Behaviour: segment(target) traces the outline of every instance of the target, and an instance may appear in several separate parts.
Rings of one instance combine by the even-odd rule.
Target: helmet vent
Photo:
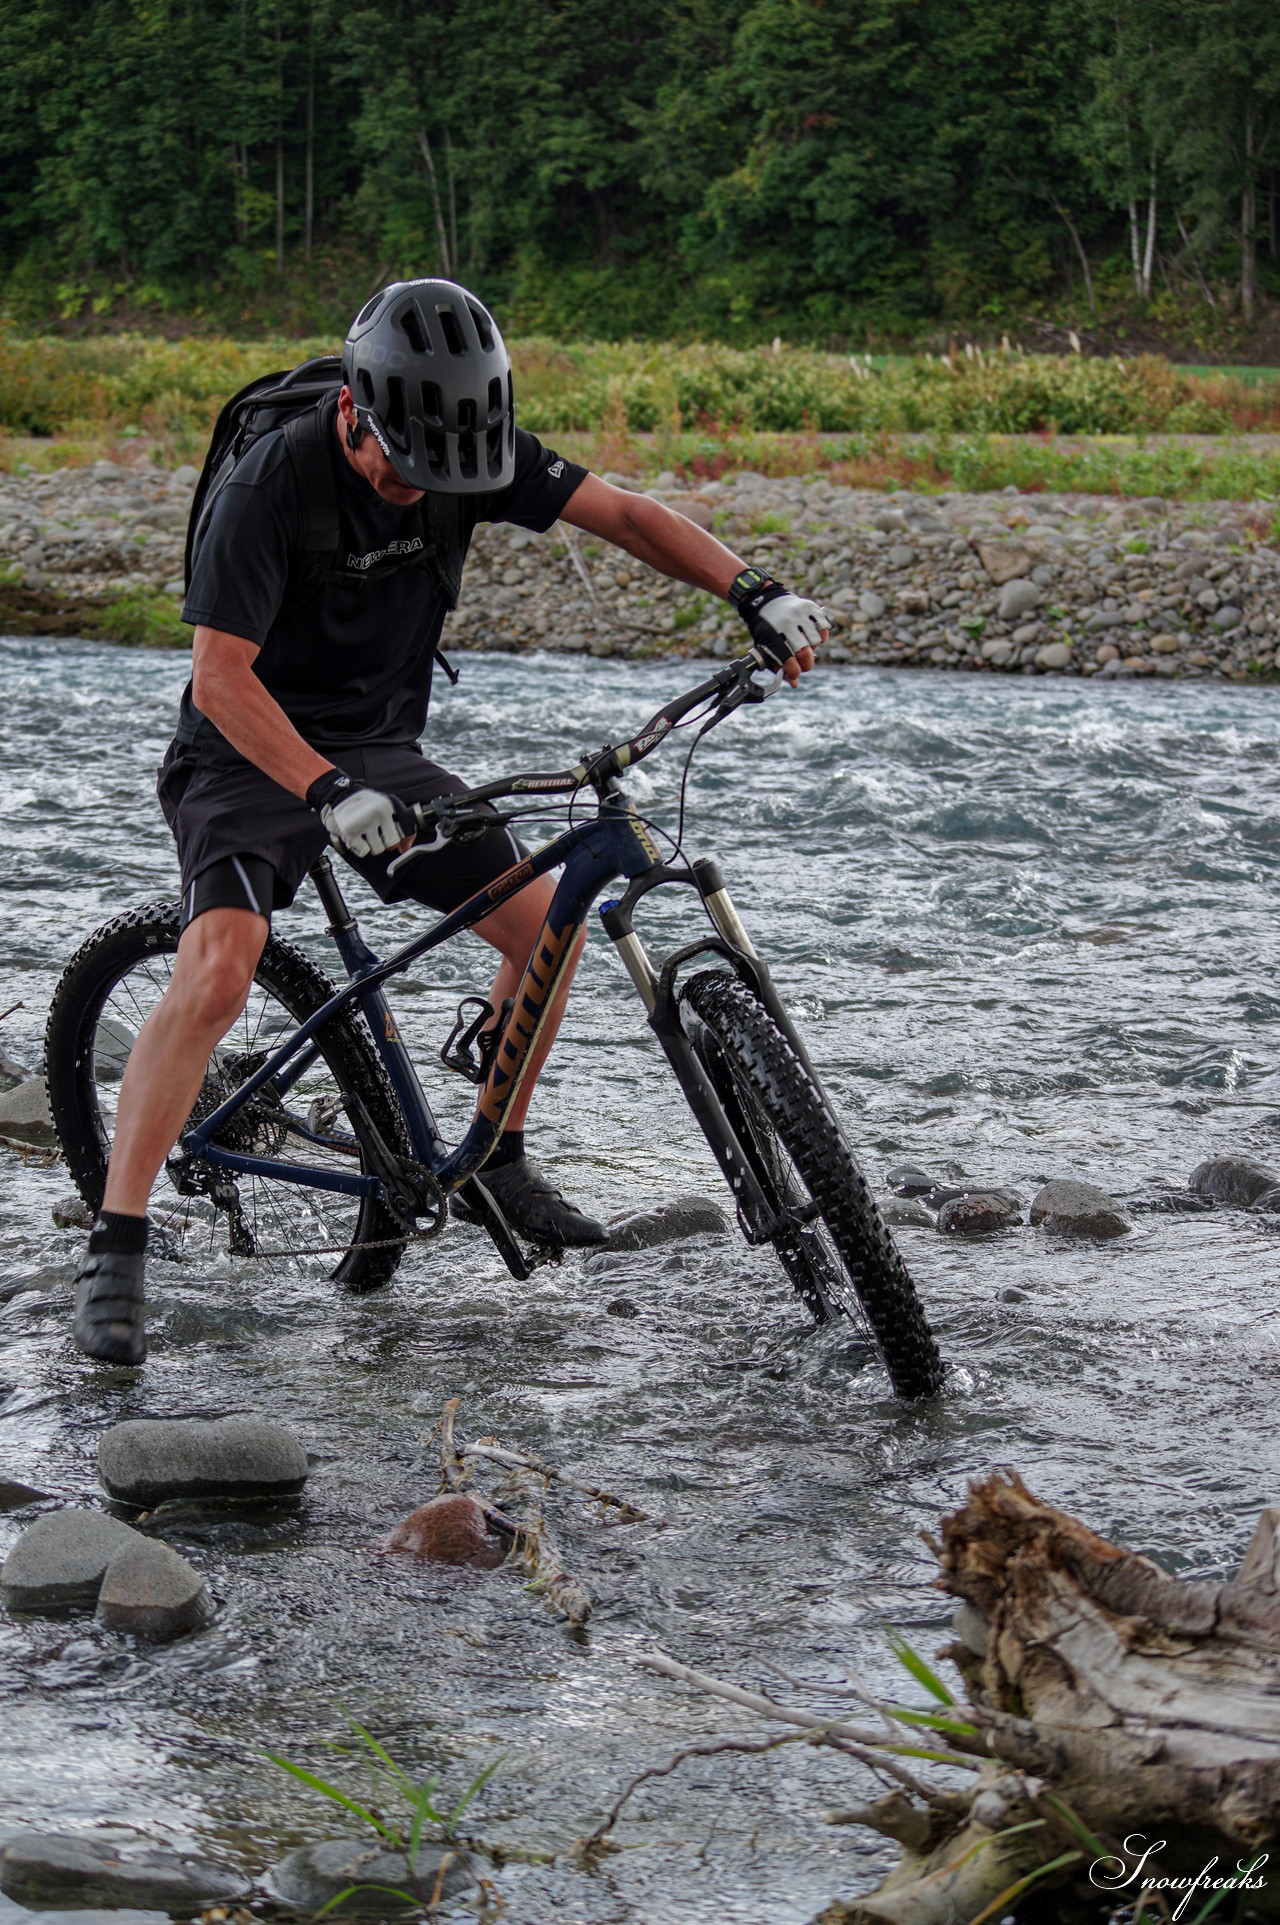
[[[459,433],[457,440],[459,472],[464,478],[473,479],[477,476],[477,436],[469,430]]]
[[[405,307],[397,318],[399,325],[406,336],[414,353],[420,355],[431,352],[425,337],[421,318],[415,305],[410,304]]]
[[[388,399],[384,425],[388,434],[402,445],[408,445],[406,400],[404,382],[399,376],[389,376],[387,381]]]
[[[497,478],[501,475],[503,456],[504,426],[500,423],[489,428],[485,437],[487,470],[490,477]]]
[[[477,407],[474,398],[464,398],[459,400],[457,410],[458,427],[460,431],[473,433],[477,426]]]
[[[434,382],[422,382],[422,406],[425,420],[432,425],[443,426],[442,400],[440,386]]]
[[[503,405],[502,390],[502,384],[500,378],[495,375],[488,384],[488,412],[491,417],[498,415],[502,410]]]
[[[476,303],[468,302],[468,308],[476,326],[482,350],[486,353],[492,352],[494,345],[494,337],[492,324],[489,316],[483,307]]]
[[[357,317],[355,324],[357,328],[364,325],[375,313],[383,300],[385,289],[372,296]]]
[[[467,351],[467,346],[457,314],[452,306],[443,306],[437,309],[449,352],[454,355],[464,355]]]
[[[366,405],[373,406],[375,399],[375,391],[373,382],[369,371],[363,367],[358,370],[357,376],[362,396]]]

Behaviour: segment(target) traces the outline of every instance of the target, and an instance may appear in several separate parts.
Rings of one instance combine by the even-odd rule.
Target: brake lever
[[[746,660],[752,664],[746,679],[748,692],[743,699],[752,702],[762,702],[774,694],[785,679],[784,670],[777,666],[756,647],[752,649]],[[771,667],[774,671],[767,684],[757,684],[753,679],[758,670],[768,671]]]
[[[718,713],[725,716],[743,705],[759,703],[768,699],[785,679],[782,669],[776,670],[767,684],[759,683],[754,679],[759,669],[769,666],[754,649],[744,660],[738,678],[725,692],[720,701]]]
[[[430,841],[415,840],[411,848],[397,856],[387,864],[387,873],[390,878],[409,860],[420,855],[439,852],[452,840],[453,828],[451,812],[442,813],[430,805],[408,804],[401,806],[403,813],[397,812],[397,824],[408,834],[416,833],[419,838],[428,826],[433,826],[434,832]]]

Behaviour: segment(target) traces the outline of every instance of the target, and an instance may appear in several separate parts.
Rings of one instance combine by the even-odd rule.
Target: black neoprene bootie
[[[147,1354],[145,1323],[144,1254],[110,1251],[86,1255],[75,1278],[76,1298],[73,1338],[79,1349],[93,1359],[106,1363],[136,1366],[145,1362]]]
[[[590,1247],[605,1241],[607,1233],[603,1225],[572,1206],[527,1157],[522,1155],[495,1168],[483,1167],[478,1176],[514,1230],[532,1242],[560,1248]],[[459,1197],[451,1199],[451,1212],[460,1220],[475,1224],[481,1220]]]

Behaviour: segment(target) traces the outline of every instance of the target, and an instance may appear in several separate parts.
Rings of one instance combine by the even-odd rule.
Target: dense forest
[[[860,344],[958,320],[999,329],[1038,314],[1087,323],[1101,311],[1254,319],[1280,281],[1276,234],[1280,163],[1280,12],[1272,0],[377,0],[0,0],[0,307],[23,329],[168,314],[213,325],[337,325],[369,288],[395,274],[441,270],[472,282],[521,327],[568,337],[689,336]]]

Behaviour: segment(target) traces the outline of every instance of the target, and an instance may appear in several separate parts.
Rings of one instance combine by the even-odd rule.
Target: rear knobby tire
[[[770,1239],[793,1286],[821,1321],[840,1315],[866,1319],[898,1395],[917,1400],[940,1390],[945,1368],[908,1272],[819,1087],[764,1008],[742,981],[722,971],[705,971],[687,980],[680,997],[686,1029],[764,1194],[783,1227]]]
[[[96,1212],[102,1202],[114,1115],[114,1099],[131,1039],[164,991],[182,928],[178,904],[158,903],[136,908],[97,929],[72,957],[54,993],[46,1035],[46,1077],[51,1115],[72,1179],[85,1203]],[[345,1289],[361,1295],[389,1281],[404,1251],[396,1220],[381,1203],[268,1179],[235,1176],[247,1219],[261,1226],[266,1248],[297,1237],[296,1259],[312,1274],[317,1264]],[[273,934],[267,941],[244,1018],[230,1030],[211,1065],[194,1114],[208,1114],[250,1072],[241,1066],[335,994],[334,985],[296,948]],[[362,1121],[346,1107],[346,1098],[359,1097],[385,1144],[397,1153],[409,1153],[401,1113],[361,1016],[349,1010],[315,1036],[322,1057],[285,1105],[327,1100],[343,1134],[354,1137],[359,1150],[334,1166],[369,1171]],[[178,1194],[168,1171],[162,1171],[150,1204],[152,1221],[162,1232],[160,1248],[179,1243],[187,1256],[229,1247],[227,1219],[206,1200]],[[228,1146],[315,1164],[327,1156],[275,1123],[269,1101],[247,1120],[244,1111],[228,1125]],[[309,1258],[307,1239],[321,1245],[334,1240],[345,1247]]]

